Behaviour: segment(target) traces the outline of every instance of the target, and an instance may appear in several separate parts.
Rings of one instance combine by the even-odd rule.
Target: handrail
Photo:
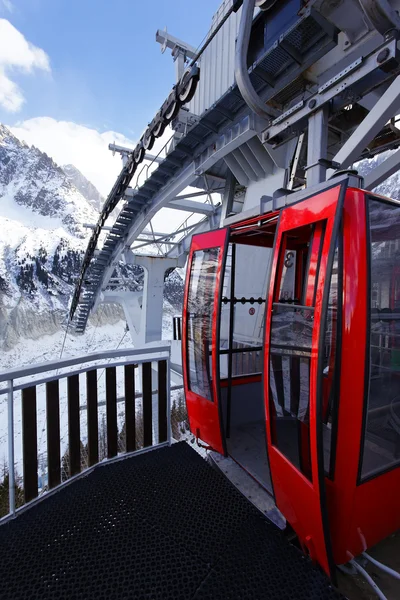
[[[16,368],[0,373],[0,382],[12,380],[35,374],[63,368],[75,365],[109,358],[113,359],[122,356],[147,355],[156,352],[170,352],[170,346],[164,342],[160,343],[156,342],[151,345],[146,345],[146,347],[126,349],[102,351],[87,355],[35,364],[20,368]]]
[[[174,132],[171,136],[160,150],[148,164],[144,164],[141,170],[138,174],[136,178],[136,180],[135,187],[132,189],[136,190],[139,189],[138,182],[139,182],[139,178],[142,173],[145,169],[147,169],[146,178],[145,182],[142,185],[146,182],[149,176],[148,175],[148,169],[156,162],[159,157],[161,153],[173,139],[175,134]]]
[[[88,469],[106,460],[114,460],[136,452],[172,443],[171,417],[170,344],[163,341],[148,344],[144,347],[97,352],[92,354],[17,368],[0,373],[0,382],[7,382],[8,386],[0,390],[0,394],[7,394],[8,468],[8,514],[0,518],[0,523],[8,519],[45,492],[55,490]],[[15,416],[14,405],[17,391],[21,393],[21,424],[22,456],[16,460],[15,449]],[[38,438],[37,422],[38,408],[45,399],[46,442]],[[21,506],[21,487],[16,476],[15,466],[23,468],[23,506]],[[47,483],[43,483],[37,475],[43,458],[46,470]],[[125,400],[124,425],[116,405]],[[15,385],[16,381],[45,373],[49,375]],[[98,369],[105,369],[104,388],[98,376]],[[61,457],[62,440],[66,438],[68,442]],[[125,395],[118,395],[119,386],[122,382]],[[80,412],[86,411],[86,421],[81,422]],[[83,386],[79,376],[86,373],[86,382]],[[78,369],[60,372],[60,370],[78,365]],[[123,366],[124,370],[117,376],[117,366]],[[100,434],[100,415],[103,414],[102,430]],[[60,387],[60,380],[65,380],[66,387]],[[59,411],[62,401],[64,405],[63,412]],[[102,436],[107,440],[101,445]]]

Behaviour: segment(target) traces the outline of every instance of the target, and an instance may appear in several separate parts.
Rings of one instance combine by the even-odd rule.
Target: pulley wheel
[[[134,160],[136,164],[137,164],[141,163],[144,157],[145,151],[142,145],[138,145],[135,150],[134,153]]]
[[[178,115],[180,106],[179,102],[177,100],[173,100],[168,107],[165,113],[165,118],[167,122],[169,122],[173,120]]]
[[[165,130],[166,126],[166,124],[162,121],[160,120],[155,126],[153,130],[153,131],[155,138],[158,138],[162,136]]]
[[[257,7],[264,11],[268,10],[274,6],[276,4],[277,0],[256,0],[256,7]]]
[[[143,141],[143,145],[146,151],[147,150],[151,150],[154,144],[155,140],[155,138],[153,132],[148,128],[145,133]]]
[[[380,34],[384,35],[391,30],[400,30],[400,18],[398,13],[392,6],[390,0],[359,0],[359,3],[364,13],[375,28]]]

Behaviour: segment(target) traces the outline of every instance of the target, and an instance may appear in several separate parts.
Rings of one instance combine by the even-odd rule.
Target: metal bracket
[[[388,0],[359,0],[359,3],[363,11],[376,30],[383,35],[387,34],[387,32],[393,29],[400,30],[400,18],[396,10],[395,11]]]
[[[398,57],[397,40],[392,38],[384,43],[367,56],[357,60],[323,85],[305,102],[297,104],[283,114],[262,132],[261,139],[263,143],[273,144],[281,142],[294,135],[294,131],[299,132],[306,128],[308,124],[308,117],[314,112],[333,99],[338,99],[343,92],[367,77],[376,70],[384,68],[387,63]]]
[[[326,168],[339,169],[341,165],[338,162],[324,158],[320,158],[319,160],[314,163],[310,165],[305,166],[304,169],[306,171],[316,166],[322,166]]]

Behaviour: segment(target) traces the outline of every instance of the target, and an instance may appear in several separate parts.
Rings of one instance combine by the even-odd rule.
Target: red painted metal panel
[[[193,237],[188,263],[185,291],[183,315],[182,358],[185,394],[190,426],[192,433],[220,453],[225,455],[225,450],[221,426],[219,400],[217,349],[219,338],[218,324],[219,320],[219,299],[223,273],[222,269],[228,232],[226,228],[198,235]],[[214,301],[212,315],[212,381],[213,401],[198,395],[189,389],[187,360],[188,354],[187,340],[188,332],[188,300],[190,277],[194,251],[220,247],[215,284]]]
[[[233,377],[231,381],[231,386],[233,387],[251,383],[260,383],[262,380],[262,374],[253,374],[251,375],[245,375],[241,376]],[[220,388],[224,388],[228,387],[228,379],[220,379]]]
[[[369,298],[367,271],[367,239],[365,205],[365,192],[355,189],[348,189],[345,197],[343,222],[344,232],[344,257],[342,343],[342,356],[340,368],[340,398],[334,483],[328,483],[328,503],[334,559],[336,564],[342,564],[378,542],[400,528],[399,496],[400,492],[400,467],[357,485],[360,451],[362,443],[363,409],[368,396],[365,387],[365,363],[367,342],[367,313]]]
[[[320,490],[320,465],[318,461],[318,453],[323,453],[323,448],[319,447],[317,432],[317,406],[318,354],[323,300],[329,253],[332,249],[332,237],[340,198],[341,186],[336,186],[310,198],[283,210],[281,216],[276,236],[272,265],[266,319],[265,357],[264,362],[264,388],[265,408],[267,416],[267,432],[268,450],[271,473],[277,506],[292,526],[307,549],[311,557],[319,563],[327,573],[331,575],[331,564],[327,536],[327,530],[324,525],[323,506],[324,490]],[[281,243],[285,232],[310,224],[317,224],[325,221],[325,233],[319,269],[318,284],[315,300],[314,321],[311,350],[310,394],[310,413],[309,417],[312,483],[273,445],[272,419],[270,414],[269,391],[270,337],[271,330],[273,301],[279,300],[276,289],[282,270],[282,260]]]

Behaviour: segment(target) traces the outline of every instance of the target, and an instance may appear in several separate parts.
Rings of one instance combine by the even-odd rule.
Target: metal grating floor
[[[330,585],[325,575],[284,538],[280,530],[265,519],[220,473],[216,471],[184,442],[101,467],[39,503],[0,528],[0,598],[24,600],[108,600],[209,599],[215,600],[264,599],[337,599],[341,597]]]

